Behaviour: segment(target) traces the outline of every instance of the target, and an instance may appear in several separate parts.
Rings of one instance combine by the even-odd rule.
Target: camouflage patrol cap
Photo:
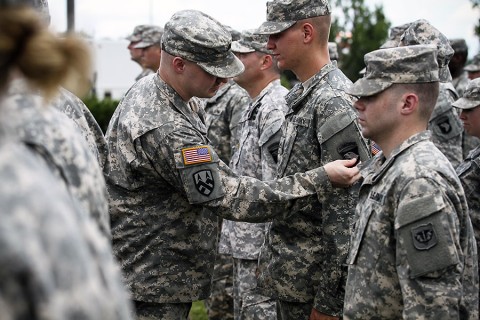
[[[467,86],[462,97],[454,102],[453,106],[460,109],[471,109],[476,107],[480,105],[480,78],[477,78],[470,81]]]
[[[468,53],[468,47],[466,42],[465,39],[457,38],[453,39],[449,39],[450,44],[452,48],[453,48],[455,53]]]
[[[49,11],[48,0],[0,0],[0,5],[1,7],[24,6],[30,6],[37,10],[39,12],[42,19],[47,25],[50,24],[51,17]]]
[[[356,96],[369,96],[374,95],[388,88],[393,84],[402,83],[426,83],[439,81],[439,71],[437,59],[437,52],[435,47],[431,45],[414,45],[410,46],[390,48],[376,50],[366,54],[364,58],[366,66],[366,72],[364,77],[356,81],[347,91],[350,94]]]
[[[401,37],[405,31],[410,25],[410,23],[406,23],[408,24],[405,24],[393,27],[390,29],[389,38],[385,43],[380,46],[380,49],[396,47],[399,46]]]
[[[176,12],[165,25],[164,32],[162,39],[162,50],[171,55],[178,56],[190,61],[194,62],[211,75],[222,78],[230,78],[241,74],[244,70],[244,65],[233,53],[230,48],[232,39],[229,31],[219,22],[203,12],[195,10],[184,10]]]
[[[139,25],[135,26],[133,31],[130,35],[126,37],[126,39],[132,42],[138,42],[142,39],[141,37],[142,33],[152,27],[152,25],[142,24],[143,25]]]
[[[338,47],[336,42],[328,42],[329,55],[331,60],[338,60],[339,57],[338,52]]]
[[[236,41],[240,39],[241,35],[241,32],[238,31],[227,25],[225,25],[225,27],[230,33],[232,37],[232,41]]]
[[[448,68],[448,64],[454,52],[447,37],[437,29],[431,25],[425,18],[412,22],[402,35],[400,41],[400,46],[416,45],[421,44],[427,45],[432,44],[437,47],[437,56],[439,69],[440,82],[450,82],[452,79],[450,72]]]
[[[239,53],[248,53],[257,51],[268,54],[272,54],[273,52],[267,49],[268,36],[266,35],[255,34],[253,30],[246,30],[242,32],[240,40],[234,41],[232,43],[232,51]]]
[[[473,57],[471,62],[464,67],[464,70],[470,72],[476,72],[480,71],[480,53],[478,54],[477,54]]]
[[[151,26],[145,30],[144,31],[141,35],[141,41],[134,45],[134,48],[146,48],[151,46],[154,45],[160,46],[163,32],[163,28],[162,28],[158,26]]]
[[[297,21],[318,16],[330,15],[331,11],[331,8],[328,0],[275,0],[267,2],[267,21],[260,26],[256,32],[260,34],[274,34],[279,33],[293,26]]]

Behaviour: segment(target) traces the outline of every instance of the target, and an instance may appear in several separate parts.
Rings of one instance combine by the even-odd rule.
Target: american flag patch
[[[381,151],[381,149],[376,143],[372,141],[371,151],[373,156],[374,156]]]
[[[212,157],[208,146],[196,146],[198,147],[194,147],[182,149],[182,153],[184,162],[185,165],[189,165],[206,162],[210,162],[212,161]]]

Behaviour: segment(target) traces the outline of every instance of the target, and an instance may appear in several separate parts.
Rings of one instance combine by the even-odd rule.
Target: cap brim
[[[276,34],[285,31],[296,23],[296,21],[288,21],[282,22],[270,21],[266,21],[254,32],[257,34],[262,34],[267,35]]]
[[[226,58],[219,62],[212,63],[202,62],[196,62],[200,67],[208,73],[214,76],[221,78],[231,78],[243,73],[245,68],[243,64],[233,53],[234,52],[229,52]]]
[[[153,45],[153,43],[140,41],[140,42],[133,46],[133,48],[141,49],[149,47]]]
[[[231,49],[233,52],[244,53],[248,53],[255,52],[255,49],[241,44],[240,41],[233,41],[231,45]]]
[[[480,100],[471,100],[467,98],[461,98],[457,100],[452,104],[452,105],[457,108],[462,109],[471,109],[476,107],[480,105]]]
[[[474,65],[468,65],[464,67],[464,70],[470,72],[475,72],[480,71],[480,66]]]
[[[360,97],[365,96],[371,96],[381,92],[386,89],[392,85],[392,83],[383,81],[379,81],[379,79],[369,79],[361,78],[348,88],[347,88],[346,92],[351,95]]]
[[[131,41],[129,42],[137,42],[141,40],[142,39],[138,36],[132,35],[128,36],[124,39]]]

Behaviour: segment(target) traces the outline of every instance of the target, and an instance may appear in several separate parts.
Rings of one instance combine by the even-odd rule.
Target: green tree
[[[363,0],[335,0],[335,5],[341,9],[343,15],[337,16],[334,13],[334,19],[331,30],[330,39],[339,42],[340,54],[340,67],[345,74],[354,82],[360,77],[359,73],[364,67],[364,55],[369,52],[377,49],[384,43],[388,36],[388,31],[391,25],[389,21],[383,13],[383,6],[379,5],[375,7],[372,12],[365,4]]]

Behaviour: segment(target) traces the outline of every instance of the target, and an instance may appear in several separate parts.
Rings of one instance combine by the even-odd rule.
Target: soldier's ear
[[[412,113],[416,111],[418,107],[419,100],[418,95],[412,92],[407,92],[402,95],[401,100],[400,100],[402,104],[401,109],[400,111],[402,115],[407,115]]]

